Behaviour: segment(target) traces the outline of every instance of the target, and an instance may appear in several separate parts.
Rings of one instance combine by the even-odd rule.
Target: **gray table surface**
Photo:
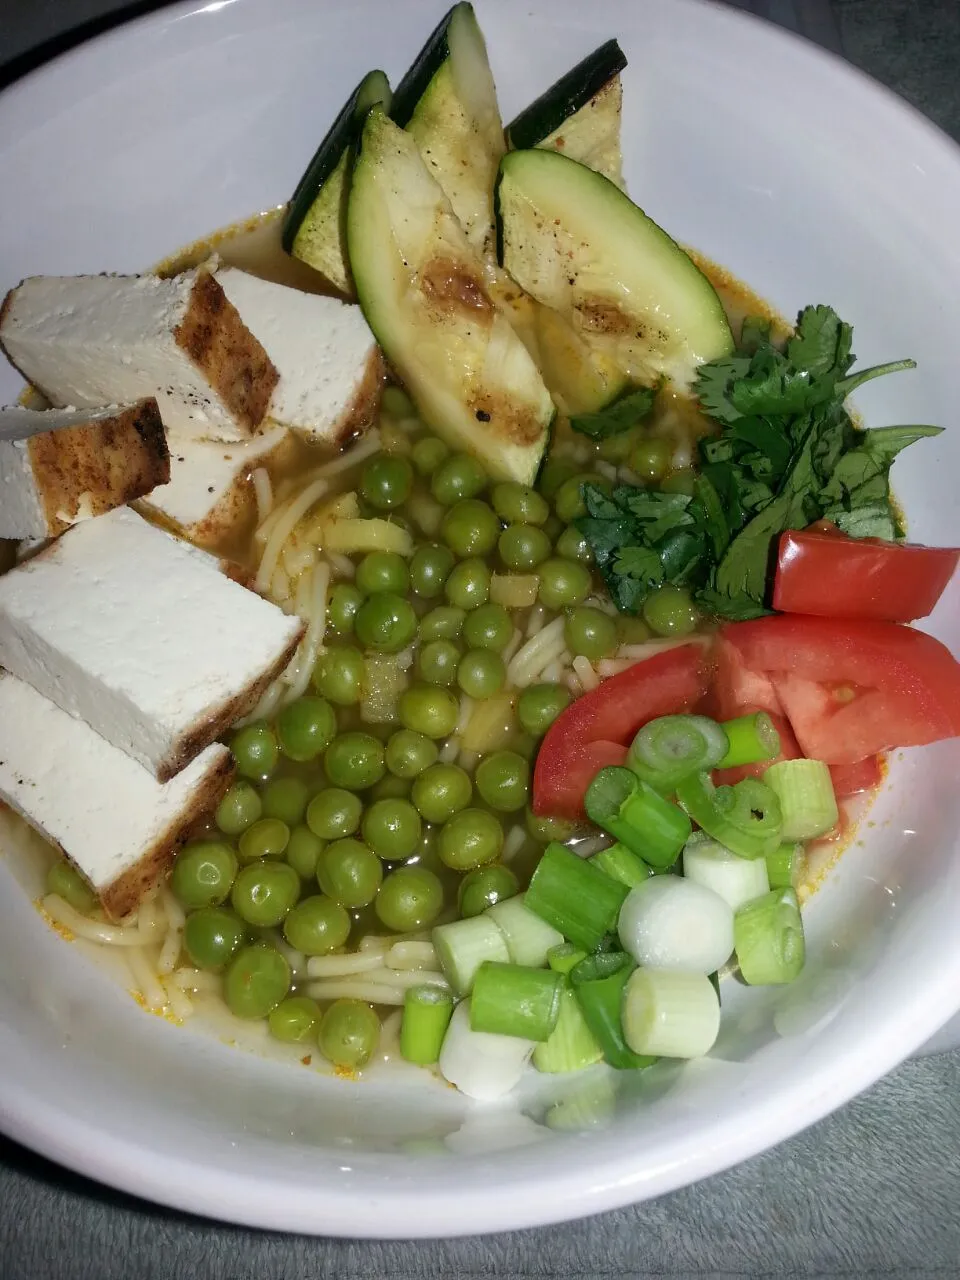
[[[582,1277],[586,1280],[704,1277],[927,1277],[960,1276],[960,1050],[909,1062],[859,1099],[798,1137],[724,1175],[651,1203],[548,1229],[452,1241],[379,1243],[277,1236],[191,1219],[106,1190],[0,1139],[0,1280],[276,1280],[376,1277],[409,1280],[502,1277]],[[740,0],[740,6],[768,16],[839,52],[898,92],[960,139],[960,2],[948,0]],[[92,35],[108,18],[132,8],[118,0],[0,0],[0,78],[27,69],[83,32]],[[133,12],[158,6],[145,0]]]

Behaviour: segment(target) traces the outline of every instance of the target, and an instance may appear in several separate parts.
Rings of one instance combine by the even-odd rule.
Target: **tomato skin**
[[[835,795],[839,799],[861,793],[875,790],[883,780],[883,771],[882,756],[872,755],[860,761],[849,764],[831,765],[830,769]]]
[[[551,725],[538,751],[533,780],[532,806],[535,813],[576,820],[583,817],[583,798],[588,785],[600,768],[610,764],[622,764],[631,741],[640,728],[650,720],[663,715],[691,711],[705,695],[710,677],[710,657],[703,643],[692,642],[663,651],[604,681],[598,688],[573,702]]]
[[[840,532],[813,528],[800,531],[787,531],[780,538],[772,604],[777,611],[810,615],[906,622],[927,616],[933,609],[953,575],[960,555],[960,549],[889,543],[879,539],[853,539]]]
[[[888,622],[784,614],[726,626],[721,635],[736,648],[745,666],[769,676],[805,755],[832,764],[851,764],[889,748],[921,745],[960,734],[960,665],[937,639],[911,628]]]

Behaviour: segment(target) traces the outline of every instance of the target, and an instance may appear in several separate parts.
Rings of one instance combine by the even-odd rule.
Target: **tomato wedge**
[[[713,652],[713,676],[704,711],[719,722],[757,711],[764,711],[782,720],[783,708],[769,676],[747,667],[737,648],[721,636],[715,642]]]
[[[854,763],[831,765],[830,770],[835,794],[838,799],[861,793],[875,790],[883,780],[882,756],[874,755]]]
[[[929,615],[952,577],[960,555],[960,549],[889,543],[879,539],[853,539],[836,530],[812,528],[800,531],[789,531],[780,537],[772,607],[782,612],[833,617],[872,619],[905,623]]]
[[[853,764],[888,748],[921,745],[960,734],[960,665],[941,643],[929,635],[899,624],[870,620],[838,619],[788,614],[725,626],[721,636],[736,648],[745,667],[769,677],[805,755],[832,764]]]
[[[577,699],[552,724],[541,745],[534,770],[532,806],[535,814],[574,819],[583,818],[583,797],[596,772],[608,765],[623,763],[628,745],[641,727],[658,716],[691,711],[706,694],[711,661],[703,643],[693,642],[665,650],[604,681],[597,689]]]

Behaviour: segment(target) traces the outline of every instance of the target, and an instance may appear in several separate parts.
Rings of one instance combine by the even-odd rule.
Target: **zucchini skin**
[[[508,146],[512,149],[527,149],[536,146],[562,125],[568,118],[588,103],[604,86],[627,66],[627,60],[616,39],[611,39],[595,50],[558,80],[508,124],[505,131]]]
[[[456,9],[473,7],[466,4],[456,4],[448,11],[436,26],[393,94],[392,107],[390,111],[391,118],[403,129],[408,125],[419,102],[436,72],[450,54],[447,33]]]

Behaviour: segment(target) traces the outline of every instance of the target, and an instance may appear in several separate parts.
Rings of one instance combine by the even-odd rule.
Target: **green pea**
[[[413,482],[413,469],[410,462],[404,457],[382,453],[374,456],[364,465],[360,481],[360,492],[370,506],[379,510],[391,510],[402,505],[409,497]]]
[[[565,819],[546,816],[536,815],[529,807],[526,811],[525,819],[528,832],[537,841],[545,844],[553,841],[564,842],[568,840],[576,829],[576,823]]]
[[[544,498],[549,502],[553,501],[560,487],[569,479],[578,473],[576,466],[568,460],[560,457],[548,457],[543,465],[538,481],[538,489]]]
[[[178,901],[188,909],[220,904],[227,898],[237,873],[237,857],[230,845],[218,840],[197,840],[186,845],[176,857],[171,874],[170,887]]]
[[[265,785],[262,791],[262,813],[264,818],[277,819],[289,827],[294,827],[303,820],[309,797],[309,790],[306,783],[300,777],[287,777],[273,779]]]
[[[343,637],[353,632],[356,615],[363,600],[361,593],[352,583],[337,583],[331,590],[327,604],[327,621],[331,628]]]
[[[242,834],[238,843],[238,850],[241,861],[248,863],[261,858],[278,857],[283,854],[289,841],[290,831],[287,824],[275,818],[264,818],[255,823]]]
[[[355,622],[356,635],[361,644],[368,648],[388,653],[395,653],[407,646],[417,632],[417,618],[412,606],[405,598],[390,592],[381,592],[367,598],[358,611]]]
[[[640,441],[629,456],[628,465],[644,484],[654,485],[662,481],[669,469],[671,454],[671,448],[667,441],[661,438],[649,437]]]
[[[424,928],[433,924],[443,908],[444,893],[442,883],[436,874],[424,867],[418,865],[398,868],[386,877],[375,900],[374,908],[378,918],[388,929],[401,933]]]
[[[586,606],[578,606],[567,611],[564,626],[565,643],[572,654],[585,656],[592,661],[607,657],[617,649],[618,640],[616,619],[598,609]]]
[[[502,689],[506,678],[506,667],[500,654],[487,649],[472,649],[465,654],[457,668],[457,681],[461,689],[469,696],[476,699],[484,699],[492,697]]]
[[[441,829],[438,839],[438,851],[441,861],[449,868],[459,871],[466,871],[495,860],[500,856],[503,844],[503,831],[499,820],[488,811],[475,808],[468,808],[462,810],[447,821]]]
[[[616,464],[625,463],[636,445],[638,438],[638,433],[635,429],[621,432],[615,435],[609,436],[599,443],[599,456],[604,460]]]
[[[586,507],[582,492],[582,486],[586,483],[592,483],[598,478],[586,473],[581,473],[571,477],[563,482],[557,490],[553,499],[555,512],[558,518],[566,524],[583,517],[587,514]]]
[[[201,969],[217,972],[223,969],[236,953],[247,937],[245,926],[232,911],[220,906],[209,906],[190,912],[186,918],[183,934],[184,949],[192,964]]]
[[[411,455],[414,466],[421,476],[429,476],[442,464],[449,455],[450,451],[446,443],[435,437],[425,437],[414,444]]]
[[[462,561],[452,570],[445,584],[445,594],[451,604],[465,610],[470,610],[485,604],[489,597],[491,571],[484,561],[476,558],[471,558]]]
[[[538,683],[526,687],[519,696],[517,707],[517,714],[521,725],[526,732],[536,737],[541,737],[555,720],[571,702],[572,696],[565,686],[552,683]]]
[[[498,516],[507,524],[519,524],[542,525],[550,515],[548,501],[531,487],[514,482],[502,482],[495,485],[491,494],[492,505]]]
[[[449,686],[455,682],[457,669],[462,653],[458,646],[451,641],[445,640],[435,640],[421,646],[417,658],[417,674],[420,679],[429,684],[444,686]]]
[[[418,847],[421,836],[421,820],[416,808],[406,799],[385,799],[376,800],[366,811],[361,828],[363,839],[381,859],[392,861],[404,860],[412,855]]]
[[[648,595],[644,601],[642,608],[644,621],[657,636],[684,636],[694,631],[698,625],[699,615],[688,591],[680,586],[664,585]]]
[[[230,743],[230,748],[235,760],[238,772],[247,777],[259,780],[267,779],[275,769],[279,760],[279,748],[277,739],[272,729],[262,721],[257,721],[242,728],[235,733]]]
[[[352,834],[359,828],[363,806],[362,800],[351,791],[340,787],[329,787],[320,791],[309,803],[306,814],[306,824],[314,834],[324,840],[339,839]]]
[[[48,893],[56,894],[81,914],[87,914],[95,907],[97,899],[95,894],[77,870],[65,858],[60,858],[50,867],[46,879],[46,889]]]
[[[323,1015],[318,1036],[318,1045],[323,1055],[333,1065],[343,1070],[356,1070],[362,1068],[370,1059],[378,1046],[381,1028],[379,1018],[370,1005],[355,999],[338,999],[331,1004]]]
[[[303,881],[311,881],[315,879],[318,856],[324,847],[324,841],[312,832],[308,826],[298,825],[293,828],[285,853],[285,860],[297,873]]]
[[[327,777],[334,787],[355,791],[364,790],[377,782],[385,773],[385,757],[383,744],[369,733],[354,731],[342,734],[331,743],[324,756],[324,765]]]
[[[468,614],[464,623],[463,634],[465,640],[471,648],[489,649],[498,652],[504,649],[512,637],[514,628],[508,612],[502,605],[489,603],[479,607]]]
[[[445,542],[458,557],[485,556],[493,549],[500,531],[500,524],[494,511],[487,503],[478,499],[468,498],[457,502],[446,512],[441,525],[441,534]]]
[[[416,416],[415,406],[407,394],[400,386],[390,384],[384,388],[381,400],[381,408],[384,413],[398,420],[408,419]]]
[[[437,873],[445,873],[445,869],[439,859],[437,852],[437,843],[436,834],[432,829],[424,828],[420,843],[416,851],[407,861],[406,865],[411,866],[415,865],[423,867]]]
[[[231,785],[221,800],[215,812],[215,822],[220,831],[227,835],[234,836],[239,835],[260,817],[262,810],[261,796],[249,781],[240,780]]]
[[[583,565],[574,561],[553,558],[544,562],[539,568],[539,601],[549,608],[557,609],[581,603],[589,593],[592,581],[590,571]]]
[[[459,701],[448,689],[428,685],[415,685],[402,693],[398,701],[398,709],[401,722],[405,727],[432,739],[443,739],[453,732],[459,718]]]
[[[426,544],[418,549],[411,560],[409,573],[412,590],[420,599],[431,599],[441,594],[447,578],[455,563],[453,552],[449,548],[435,544]]]
[[[317,1034],[322,1018],[322,1013],[317,1002],[306,996],[294,995],[283,1000],[269,1013],[267,1021],[270,1033],[276,1039],[285,1043],[299,1043],[312,1042]]]
[[[505,565],[512,570],[527,571],[534,569],[550,555],[551,545],[546,533],[541,529],[534,526],[517,524],[510,526],[501,533],[498,540],[498,549],[500,557]]]
[[[642,618],[628,615],[620,614],[617,620],[618,639],[620,644],[640,644],[648,642],[652,639],[652,632]]]
[[[363,656],[357,648],[345,645],[330,645],[319,657],[312,673],[312,684],[317,693],[330,702],[342,706],[356,705],[362,698],[365,670]]]
[[[282,750],[290,759],[301,762],[313,760],[324,750],[334,737],[337,725],[334,710],[325,699],[311,695],[305,695],[282,709],[277,719],[277,733]]]
[[[225,971],[223,994],[230,1011],[236,1016],[247,1019],[263,1019],[287,996],[291,981],[290,967],[286,959],[275,948],[265,943],[256,943],[240,948]]]
[[[401,729],[392,734],[387,743],[385,752],[386,764],[391,773],[402,779],[414,778],[437,760],[438,749],[434,741],[423,734],[409,729]]]
[[[566,528],[557,540],[555,546],[556,553],[559,557],[589,566],[593,564],[594,559],[590,544],[575,526],[571,525]]]
[[[446,763],[437,763],[428,768],[415,780],[411,793],[411,799],[422,817],[429,823],[441,824],[468,805],[472,796],[472,784],[468,773],[457,765]]]
[[[322,851],[317,864],[317,880],[320,887],[327,896],[344,907],[354,909],[365,906],[372,902],[380,886],[383,874],[381,861],[369,846],[357,839],[348,838],[333,842]]]
[[[504,812],[513,812],[523,807],[527,803],[529,789],[530,769],[528,761],[514,751],[502,750],[486,756],[478,765],[475,776],[476,787],[482,799],[493,809]]]
[[[461,633],[467,614],[463,608],[449,605],[441,605],[426,613],[420,623],[420,639],[423,644],[439,639],[457,639]]]
[[[239,917],[248,924],[258,928],[269,928],[280,924],[299,897],[301,888],[300,877],[286,862],[263,861],[249,864],[239,870],[231,890],[231,904]]]
[[[364,556],[357,567],[355,581],[357,587],[365,596],[387,591],[404,596],[409,586],[410,576],[407,564],[403,557],[394,552],[374,551]]]
[[[367,792],[367,797],[370,802],[385,799],[389,800],[398,799],[407,799],[410,789],[410,783],[405,779],[388,772]]]
[[[462,499],[474,497],[483,491],[487,483],[487,477],[482,465],[466,453],[455,453],[442,462],[433,472],[431,480],[431,491],[435,499],[444,505],[450,506]]]
[[[503,864],[492,864],[472,870],[461,880],[458,893],[458,907],[461,918],[469,918],[479,915],[488,908],[499,902],[517,895],[519,891],[519,884],[513,872]]]
[[[283,929],[284,937],[292,947],[308,956],[327,954],[343,946],[348,939],[352,923],[349,915],[343,906],[329,897],[317,894],[304,898],[294,906],[284,920]]]
[[[670,473],[661,483],[660,487],[663,492],[676,493],[692,496],[695,486],[696,477],[692,468],[680,468]]]

